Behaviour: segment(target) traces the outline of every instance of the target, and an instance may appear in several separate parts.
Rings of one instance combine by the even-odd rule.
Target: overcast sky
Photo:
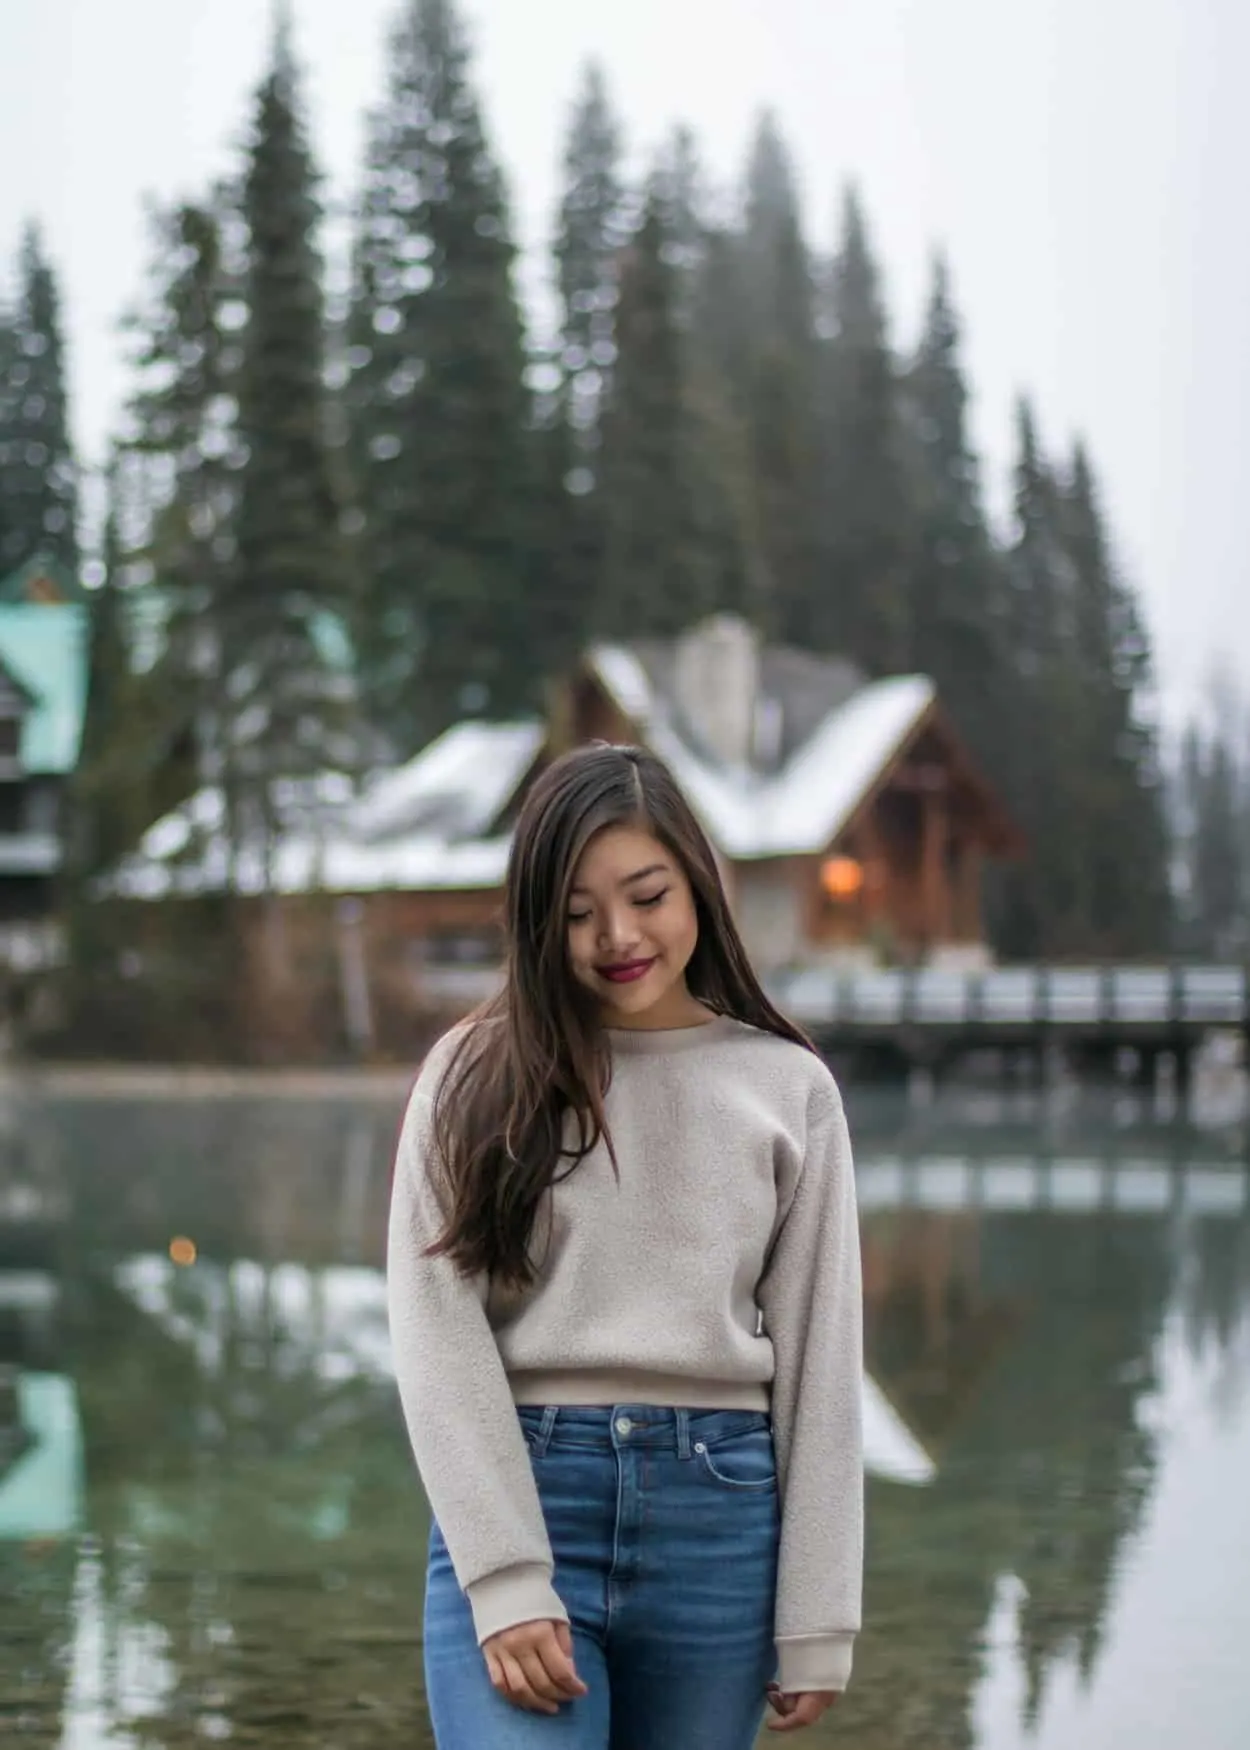
[[[850,175],[862,185],[901,344],[914,338],[933,243],[947,247],[966,330],[975,422],[994,502],[1002,500],[1014,395],[1025,387],[1035,396],[1046,441],[1057,449],[1083,431],[1100,470],[1123,564],[1145,598],[1170,716],[1201,699],[1217,657],[1250,679],[1250,569],[1245,558],[1250,441],[1250,109],[1243,86],[1250,55],[1250,7],[1245,0],[467,0],[489,125],[508,172],[520,238],[536,254],[549,234],[561,138],[582,61],[600,57],[640,159],[678,119],[695,126],[712,172],[726,178],[738,168],[759,105],[775,106],[799,161],[813,242],[832,244],[840,185]],[[65,286],[76,429],[86,458],[98,461],[127,384],[115,322],[143,281],[142,196],[194,194],[231,162],[269,46],[265,0],[0,0],[0,258],[11,254],[26,214],[42,219]],[[384,31],[398,0],[293,0],[318,153],[335,199],[349,197],[361,157],[363,111],[382,88]]]

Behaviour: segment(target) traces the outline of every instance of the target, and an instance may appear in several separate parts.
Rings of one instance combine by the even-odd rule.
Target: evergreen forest
[[[133,386],[104,470],[90,477],[73,455],[58,274],[34,221],[0,277],[0,576],[38,555],[83,577],[90,613],[90,691],[74,833],[79,874],[106,868],[160,812],[205,781],[220,785],[234,836],[276,835],[275,787],[407,759],[455,720],[541,710],[545,684],[591,639],[674,635],[717,610],[745,614],[768,639],[850,658],[870,676],[923,670],[1028,837],[1029,857],[996,875],[990,900],[995,947],[1008,958],[1250,953],[1250,731],[1234,686],[1213,687],[1208,715],[1172,750],[1159,727],[1150,638],[1105,513],[1096,462],[1078,434],[1052,448],[1027,397],[1018,403],[1007,518],[991,520],[970,429],[956,270],[935,240],[930,293],[919,333],[897,333],[860,191],[831,189],[829,234],[806,235],[795,168],[777,118],[760,116],[735,188],[713,187],[692,133],[679,129],[639,176],[603,69],[591,66],[570,98],[548,266],[551,320],[522,307],[505,168],[495,156],[458,0],[399,0],[350,218],[350,260],[326,262],[323,190],[289,24],[281,23],[230,175],[150,215],[150,256],[121,334]]]

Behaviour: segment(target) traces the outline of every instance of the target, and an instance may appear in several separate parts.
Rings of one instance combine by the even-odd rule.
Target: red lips
[[[645,975],[655,963],[655,958],[614,964],[610,966],[602,966],[598,968],[600,976],[613,983],[626,983],[636,981]]]

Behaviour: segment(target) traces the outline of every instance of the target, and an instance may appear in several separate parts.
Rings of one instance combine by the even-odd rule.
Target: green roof
[[[30,1542],[71,1537],[81,1527],[84,1511],[85,1485],[83,1438],[75,1384],[68,1376],[21,1372],[16,1383],[21,1424],[33,1438],[30,1446],[0,1478],[0,1541]]]
[[[86,700],[88,655],[87,608],[78,604],[44,605],[0,603],[0,661],[33,700],[24,718],[21,752],[22,765],[31,773],[68,775],[75,769],[79,754]]]

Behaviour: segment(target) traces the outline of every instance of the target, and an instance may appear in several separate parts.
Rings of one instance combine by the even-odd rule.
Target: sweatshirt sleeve
[[[567,1613],[552,1586],[553,1559],[531,1465],[503,1365],[486,1313],[486,1281],[464,1278],[448,1258],[422,1255],[444,1229],[445,1213],[431,1156],[432,1097],[423,1077],[412,1094],[399,1141],[390,1208],[387,1263],[388,1310],[393,1356],[402,1406],[417,1466],[459,1583],[471,1606],[479,1643],[507,1627],[533,1620],[567,1620]]]
[[[850,1676],[854,1639],[860,1625],[863,1557],[862,1348],[861,1266],[851,1147],[838,1090],[828,1083],[814,1095],[805,1153],[758,1291],[764,1326],[774,1347],[773,1420],[781,1486],[782,1514],[776,1614],[779,1684],[784,1693],[845,1689]]]

